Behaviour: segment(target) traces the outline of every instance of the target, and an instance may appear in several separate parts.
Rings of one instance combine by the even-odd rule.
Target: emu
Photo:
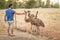
[[[25,13],[25,22],[30,22],[31,24],[31,31],[32,29],[32,25],[35,25],[36,26],[36,30],[35,30],[39,35],[40,30],[39,27],[42,26],[40,27],[45,27],[45,26],[42,20],[38,18],[37,19],[38,11],[36,13],[36,17],[34,14],[30,14],[30,11],[28,11],[26,15]],[[28,14],[28,19],[27,17]]]

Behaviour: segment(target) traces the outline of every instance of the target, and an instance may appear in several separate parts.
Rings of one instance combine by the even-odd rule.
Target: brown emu
[[[37,10],[36,15],[36,17],[34,14],[30,14],[30,12],[29,10],[27,14],[25,14],[25,20],[26,22],[30,22],[31,24],[31,31],[32,29],[32,25],[35,25],[36,26],[36,30],[35,30],[38,34],[40,30],[39,28],[40,26],[45,27],[44,22],[43,24],[42,20],[37,18],[38,12]],[[28,14],[28,19],[27,17]]]

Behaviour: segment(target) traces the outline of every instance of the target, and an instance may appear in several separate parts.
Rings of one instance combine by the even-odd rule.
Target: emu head
[[[25,21],[27,22],[31,22],[32,18],[36,17],[33,15],[35,14],[30,14],[31,10],[30,12],[29,10],[25,16]],[[28,18],[27,19],[27,17],[28,17]]]
[[[30,12],[32,11],[28,11],[28,17],[30,17]]]
[[[28,17],[31,18],[35,17],[35,15],[34,14],[30,14],[31,11],[28,11]]]

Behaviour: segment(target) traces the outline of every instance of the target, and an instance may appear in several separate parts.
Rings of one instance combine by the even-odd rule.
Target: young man
[[[8,9],[6,11],[5,20],[8,24],[8,30],[7,31],[9,36],[12,35],[13,35],[14,23],[14,14],[21,15],[25,14],[26,12],[25,10],[25,13],[15,13],[17,12],[13,10],[13,5],[11,4],[9,4]]]

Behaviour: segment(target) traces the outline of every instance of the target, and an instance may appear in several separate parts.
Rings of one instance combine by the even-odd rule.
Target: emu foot
[[[39,36],[40,36],[40,34],[35,32],[36,33],[32,33],[32,35]]]
[[[31,33],[33,35],[40,35],[40,33],[35,30],[32,30]]]

